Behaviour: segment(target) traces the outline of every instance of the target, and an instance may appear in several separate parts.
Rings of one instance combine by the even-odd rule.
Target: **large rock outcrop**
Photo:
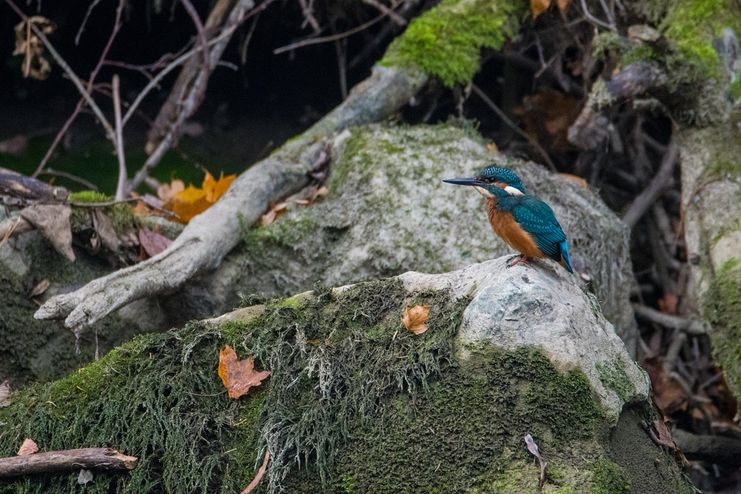
[[[267,448],[271,459],[260,492],[404,493],[419,492],[538,492],[540,470],[522,440],[530,433],[547,461],[543,492],[673,493],[690,491],[673,457],[656,446],[639,426],[657,418],[648,398],[647,376],[633,362],[593,297],[560,267],[548,265],[506,267],[505,257],[446,274],[407,273],[396,278],[304,293],[161,334],[141,336],[67,378],[12,395],[12,406],[0,410],[0,454],[14,454],[24,437],[33,437],[43,450],[105,444],[140,458],[136,469],[124,475],[96,474],[88,492],[236,492],[250,481]],[[216,373],[217,354],[225,343],[235,347],[240,357],[255,356],[257,368],[273,371],[269,381],[238,401],[228,399]],[[4,484],[2,492],[67,492],[77,489],[77,473]],[[403,309],[420,304],[430,305],[427,332],[412,335],[401,323]]]
[[[513,252],[493,234],[486,218],[483,199],[474,191],[441,183],[442,178],[470,175],[492,162],[513,168],[521,175],[527,188],[550,203],[569,237],[575,257],[593,280],[591,285],[606,315],[631,350],[635,348],[637,334],[628,298],[631,278],[628,246],[629,230],[595,194],[533,163],[527,163],[491,153],[473,130],[450,125],[420,126],[410,127],[373,126],[357,128],[339,137],[333,148],[328,185],[331,194],[323,201],[308,207],[295,207],[271,225],[246,230],[244,251],[230,256],[217,273],[203,282],[190,285],[194,294],[232,292],[225,299],[235,304],[237,294],[275,297],[310,289],[316,283],[332,286],[398,274],[405,271],[444,272]],[[190,307],[192,317],[205,317],[204,311],[222,312],[225,305],[207,306],[197,304]]]
[[[0,378],[24,376],[31,379],[59,377],[96,352],[103,353],[135,332],[164,329],[226,312],[240,303],[240,296],[278,297],[310,289],[317,283],[332,287],[401,273],[408,270],[444,272],[512,252],[489,229],[481,197],[473,191],[442,184],[441,178],[471,174],[492,161],[517,169],[529,189],[550,203],[569,236],[575,261],[592,277],[591,286],[607,316],[632,352],[637,338],[632,310],[628,302],[630,275],[627,228],[594,194],[538,166],[490,153],[474,130],[452,125],[404,127],[375,126],[357,128],[338,137],[331,150],[332,159],[328,177],[329,197],[308,207],[293,206],[288,213],[269,226],[245,230],[243,246],[232,252],[216,272],[192,281],[174,296],[132,304],[89,329],[80,343],[59,323],[41,323],[31,318],[37,305],[27,294],[43,279],[51,281],[51,288],[38,299],[42,301],[54,294],[71,290],[112,269],[78,249],[78,263],[70,264],[30,232],[32,240],[12,239],[0,246],[0,277],[11,281],[0,288],[0,299],[14,300],[6,310],[14,316],[0,322],[0,340],[8,343],[0,348],[0,360],[11,363],[0,367]],[[82,358],[74,353],[76,344],[82,349]]]

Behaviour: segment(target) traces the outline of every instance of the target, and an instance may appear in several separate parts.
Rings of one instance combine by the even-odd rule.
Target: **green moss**
[[[713,352],[717,362],[723,367],[725,377],[731,389],[737,394],[741,391],[741,262],[737,259],[730,259],[716,272],[713,285],[705,296],[704,312],[707,316],[713,330]]]
[[[600,459],[591,464],[591,469],[593,476],[594,487],[592,491],[593,494],[629,494],[632,492],[630,482],[621,467],[612,461],[605,459]]]
[[[603,419],[602,410],[596,402],[586,378],[580,371],[559,372],[541,351],[529,349],[507,352],[488,347],[476,347],[467,360],[459,363],[451,362],[423,394],[399,394],[383,407],[372,422],[352,422],[348,434],[352,438],[337,460],[334,485],[337,492],[342,492],[343,479],[351,479],[356,492],[393,493],[422,492],[438,493],[455,492],[488,493],[517,492],[537,492],[539,469],[524,447],[523,436],[532,433],[550,461],[560,465],[560,478],[550,478],[546,492],[568,492],[568,486],[588,485],[588,474],[580,474],[571,455],[577,448],[581,457],[594,459],[597,452],[592,441]],[[312,481],[290,484],[289,492],[311,492]]]
[[[114,198],[107,195],[96,191],[88,190],[82,191],[69,193],[68,201],[74,203],[98,203],[110,201]]]
[[[740,24],[738,20],[741,13],[732,0],[673,0],[670,4],[667,14],[660,25],[665,35],[673,44],[682,56],[684,60],[696,66],[705,74],[719,74],[719,57],[712,44],[713,38],[719,35],[722,28],[727,27],[729,22],[736,23],[736,27]]]
[[[623,361],[616,359],[611,362],[599,362],[596,365],[600,380],[607,390],[614,391],[617,395],[624,403],[629,401],[635,394],[635,387],[626,373]]]
[[[443,0],[439,5],[412,21],[404,34],[396,39],[389,47],[381,63],[388,66],[419,68],[428,74],[437,77],[447,86],[468,82],[477,71],[480,63],[480,49],[485,48],[498,48],[517,31],[518,19],[525,10],[526,2],[512,2],[501,0]]]
[[[102,359],[59,381],[43,386],[35,386],[16,394],[12,405],[0,411],[0,456],[12,455],[23,437],[31,437],[45,450],[95,446],[111,446],[139,458],[137,468],[127,475],[96,474],[93,482],[86,487],[86,492],[213,492],[223,490],[237,492],[249,481],[256,452],[255,440],[250,441],[263,408],[265,391],[253,397],[236,401],[228,399],[216,373],[218,350],[224,342],[218,333],[195,324],[181,331],[139,337],[111,352]],[[76,473],[67,475],[41,476],[30,480],[7,483],[0,487],[0,492],[77,492]]]
[[[308,217],[303,217],[299,219],[290,218],[284,219],[279,219],[267,226],[249,228],[243,232],[243,240],[251,253],[258,255],[273,246],[287,247],[292,248],[298,245],[305,236],[320,229],[318,222],[312,218]]]

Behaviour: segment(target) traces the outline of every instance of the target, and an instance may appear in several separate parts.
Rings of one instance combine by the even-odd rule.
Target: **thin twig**
[[[24,21],[29,23],[32,30],[45,46],[57,63],[64,71],[73,83],[81,95],[86,101],[100,122],[106,130],[107,136],[112,142],[114,139],[114,129],[88,91],[84,87],[82,82],[60,54],[59,54],[51,43],[41,30],[35,24],[30,22],[28,17],[14,4],[13,0],[4,0]]]
[[[126,196],[126,192],[127,172],[123,141],[123,137],[121,115],[120,92],[120,83],[118,74],[114,74],[112,84],[113,99],[115,127],[115,148],[118,161],[118,178],[115,196],[115,200],[123,200]]]
[[[482,99],[502,120],[508,126],[516,133],[528,141],[538,152],[552,170],[556,170],[555,166],[548,154],[539,144],[536,140],[522,130],[482,91],[479,87],[472,83],[471,87],[474,93]]]
[[[208,71],[210,66],[207,46],[208,48],[208,41],[203,23],[197,11],[189,0],[180,0],[180,1],[191,18],[197,30],[197,34],[202,50],[204,69]]]
[[[338,34],[321,37],[314,37],[286,45],[273,50],[273,54],[279,54],[299,48],[312,45],[335,41],[345,38],[362,31],[370,27],[388,16],[386,14],[382,14],[356,27]]]
[[[267,447],[264,456],[263,461],[255,476],[248,486],[240,494],[248,494],[254,490],[258,486],[265,474],[267,469],[268,462],[270,458],[270,454]]]
[[[91,190],[97,191],[98,187],[90,181],[67,172],[56,170],[50,168],[46,168],[38,174],[40,175],[46,175],[62,177],[80,184]]]
[[[623,217],[623,221],[632,229],[638,221],[662,194],[670,184],[675,167],[677,163],[678,153],[678,148],[673,139],[669,145],[662,159],[659,170],[649,184],[635,199],[628,209]]]
[[[38,176],[51,158],[54,152],[81,111],[86,100],[83,95],[80,99],[75,109],[66,121],[55,137],[52,143],[34,172],[31,176],[34,177]],[[91,92],[98,73],[102,66],[115,38],[121,27],[121,17],[124,4],[124,0],[119,0],[113,27],[112,31],[95,67],[89,77],[87,84],[87,93]]]
[[[407,24],[407,20],[387,6],[377,0],[362,0],[364,4],[370,5],[389,17],[393,22],[400,26],[404,26]]]
[[[164,68],[154,77],[149,82],[133,101],[124,115],[122,120],[124,127],[143,100],[153,89],[157,87],[164,77],[176,68],[188,61],[191,57],[203,50],[203,47],[199,45],[175,59]],[[233,26],[226,29],[217,36],[209,40],[207,44],[210,47],[228,37],[236,30],[239,25],[252,16],[259,13],[276,0],[267,0],[260,5],[246,14]]]
[[[86,12],[85,16],[75,37],[75,45],[79,45],[80,38],[82,34],[92,12],[95,8],[100,2],[102,0],[93,0],[90,4]]]

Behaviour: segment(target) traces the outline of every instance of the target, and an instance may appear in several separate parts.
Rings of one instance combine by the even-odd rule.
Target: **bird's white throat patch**
[[[494,197],[493,194],[486,189],[482,187],[478,186],[474,186],[474,187],[479,193],[485,197],[490,198]]]

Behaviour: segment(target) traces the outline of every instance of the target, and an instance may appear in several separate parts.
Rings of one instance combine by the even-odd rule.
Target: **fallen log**
[[[82,448],[47,452],[12,457],[0,458],[0,478],[23,476],[44,473],[51,473],[72,471],[80,469],[99,470],[131,470],[135,468],[138,458],[126,455],[112,448]]]

